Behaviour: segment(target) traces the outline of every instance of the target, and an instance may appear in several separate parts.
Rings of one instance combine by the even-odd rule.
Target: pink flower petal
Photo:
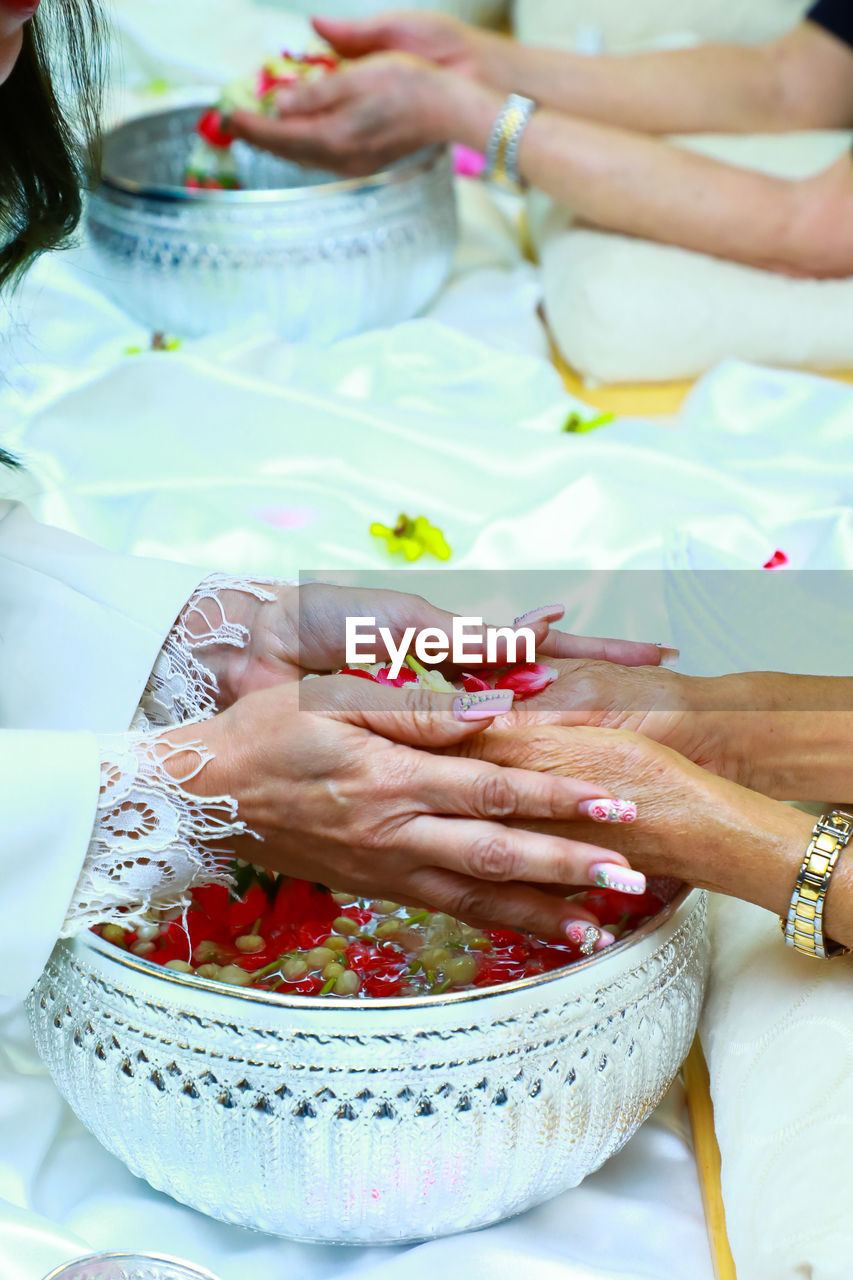
[[[264,523],[275,528],[297,530],[305,527],[313,522],[317,516],[314,508],[305,506],[285,506],[266,508],[256,512],[256,517]]]
[[[485,171],[487,163],[485,156],[473,149],[462,144],[458,144],[453,147],[454,174],[461,177],[480,178]]]

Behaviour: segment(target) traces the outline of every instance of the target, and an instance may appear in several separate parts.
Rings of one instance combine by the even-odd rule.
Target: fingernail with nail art
[[[483,721],[509,712],[513,707],[514,696],[511,690],[491,690],[464,694],[453,701],[453,714],[457,720],[465,722]]]
[[[612,933],[606,930],[601,930],[599,939],[595,946],[595,952],[600,951],[615,944],[617,939]]]
[[[629,823],[635,821],[637,817],[637,806],[633,802],[617,799],[600,798],[579,802],[578,807],[579,815],[599,823]]]
[[[646,889],[646,879],[643,874],[620,864],[602,863],[596,863],[589,867],[588,875],[591,882],[601,888],[607,888],[630,894],[643,894]]]
[[[601,929],[587,921],[569,921],[564,923],[563,929],[566,936],[570,942],[578,947],[581,954],[587,956],[593,955],[603,935]]]
[[[515,619],[514,624],[515,628],[531,625],[543,620],[558,621],[565,613],[564,607],[560,605],[551,605],[535,609]]]

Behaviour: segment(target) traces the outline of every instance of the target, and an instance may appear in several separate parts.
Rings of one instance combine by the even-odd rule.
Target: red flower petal
[[[523,664],[513,668],[497,680],[494,687],[498,689],[509,689],[514,692],[516,699],[523,700],[535,696],[556,680],[559,674],[555,668],[541,664]]]
[[[783,550],[776,550],[769,560],[762,567],[766,570],[775,570],[789,565],[789,557]]]
[[[375,678],[378,683],[395,687],[402,687],[407,684],[417,682],[418,677],[412,669],[404,666],[396,678],[391,678],[391,668],[384,668],[378,671]]]
[[[221,149],[228,149],[234,140],[234,135],[227,132],[222,128],[222,113],[218,110],[213,108],[203,113],[196,125],[196,132],[212,146]]]
[[[492,686],[485,681],[478,677],[468,673],[462,675],[462,681],[465,691],[471,693],[491,690]]]

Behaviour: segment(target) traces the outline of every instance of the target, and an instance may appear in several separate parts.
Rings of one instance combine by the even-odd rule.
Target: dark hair
[[[104,23],[98,0],[45,0],[40,10],[24,27],[22,49],[13,71],[0,89],[0,288],[17,282],[27,267],[41,252],[65,244],[81,220],[83,190],[94,174],[98,121],[104,78]]]
[[[13,468],[18,468],[21,464],[15,457],[4,450],[0,447],[0,465],[4,465]]]

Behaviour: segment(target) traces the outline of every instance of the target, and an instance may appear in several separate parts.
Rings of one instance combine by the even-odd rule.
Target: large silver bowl
[[[241,144],[234,146],[243,191],[185,191],[182,181],[200,108],[194,105],[134,119],[105,135],[103,181],[88,201],[87,224],[94,279],[111,298],[145,326],[177,336],[196,336],[261,318],[289,340],[324,342],[412,318],[427,305],[445,282],[451,266],[457,231],[451,158],[445,148],[423,151],[367,179],[341,179],[284,162]]]
[[[334,1001],[246,991],[159,969],[89,935],[59,944],[27,1003],[39,1052],[74,1111],[104,1145],[155,1188],[222,1220],[304,1240],[355,1244],[399,1243],[468,1230],[505,1218],[572,1187],[619,1150],[667,1091],[694,1038],[706,977],[705,894],[683,890],[662,915],[617,946],[571,968],[502,987],[421,999]]]

